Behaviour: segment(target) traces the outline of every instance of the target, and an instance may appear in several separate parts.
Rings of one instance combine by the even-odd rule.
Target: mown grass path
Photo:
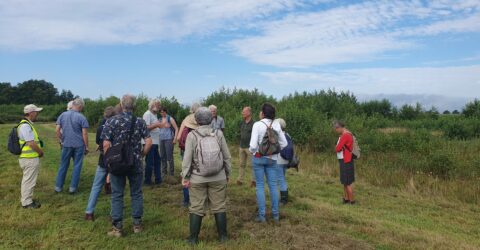
[[[334,155],[305,156],[300,172],[288,171],[288,178],[292,202],[281,209],[281,226],[254,224],[252,220],[256,210],[255,191],[246,185],[238,186],[232,181],[229,185],[228,195],[229,199],[228,224],[230,242],[223,246],[216,243],[216,231],[212,215],[205,218],[200,237],[202,241],[198,249],[393,249],[480,249],[480,208],[475,205],[450,201],[443,198],[427,197],[393,188],[389,189],[380,188],[366,184],[359,179],[356,186],[358,206],[347,206],[340,204],[341,188],[337,180]],[[83,167],[79,193],[73,196],[66,193],[54,194],[53,186],[60,155],[59,147],[55,142],[53,124],[38,124],[39,133],[46,143],[46,156],[42,160],[42,165],[34,197],[42,201],[42,208],[37,210],[23,210],[19,203],[21,172],[16,158],[6,151],[6,138],[12,125],[0,125],[0,137],[3,138],[0,153],[0,249],[32,248],[55,249],[65,248],[98,249],[185,249],[184,239],[188,233],[188,210],[181,208],[181,185],[175,180],[170,180],[157,187],[144,187],[145,204],[144,233],[137,235],[132,234],[128,193],[126,193],[125,227],[127,235],[120,239],[107,238],[106,232],[111,228],[108,219],[110,209],[109,196],[101,194],[96,211],[97,219],[93,222],[83,221],[84,212],[95,170],[98,156],[95,152],[87,156]],[[234,166],[234,181],[238,171],[237,149],[231,146]],[[177,174],[180,166],[178,155],[175,156]],[[94,135],[90,134],[92,150]],[[67,179],[68,185],[71,173],[70,169]]]

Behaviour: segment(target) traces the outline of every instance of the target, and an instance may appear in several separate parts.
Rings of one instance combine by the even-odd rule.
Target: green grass
[[[301,172],[287,171],[292,202],[281,208],[281,226],[255,224],[251,221],[256,212],[255,190],[246,186],[238,186],[230,183],[228,191],[228,227],[231,240],[224,247],[216,242],[216,231],[212,216],[207,216],[202,227],[200,249],[341,249],[345,248],[366,249],[471,249],[480,248],[480,209],[476,203],[466,203],[447,195],[433,195],[406,187],[373,185],[362,176],[373,173],[372,167],[361,163],[357,169],[358,178],[355,188],[358,206],[347,206],[339,204],[342,190],[338,180],[337,165],[333,154],[322,154],[318,155],[302,153]],[[37,210],[23,210],[19,203],[21,174],[16,157],[9,154],[5,148],[5,142],[1,145],[0,160],[0,249],[37,248],[49,249],[68,248],[97,249],[101,248],[132,249],[175,249],[190,248],[183,242],[188,234],[188,211],[180,206],[182,196],[180,184],[163,184],[159,187],[144,187],[145,212],[144,219],[145,232],[133,236],[128,194],[126,195],[125,224],[127,235],[120,239],[107,238],[106,232],[111,228],[108,219],[110,209],[109,196],[101,194],[96,211],[97,219],[93,222],[83,221],[84,212],[96,166],[97,156],[94,152],[85,158],[79,191],[74,197],[65,193],[54,195],[53,186],[60,155],[59,148],[54,139],[54,127],[49,124],[37,125],[40,134],[46,143],[46,154],[43,160],[34,196],[42,202],[42,208]],[[237,148],[232,147],[234,180],[238,172]],[[0,125],[0,137],[5,139],[12,125]],[[181,163],[176,154],[177,174]],[[427,176],[427,180],[432,182],[439,181]]]

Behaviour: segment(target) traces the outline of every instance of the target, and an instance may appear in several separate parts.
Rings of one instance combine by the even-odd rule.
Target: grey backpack
[[[258,149],[259,153],[263,156],[269,156],[280,153],[279,135],[278,132],[273,129],[272,124],[273,126],[273,120],[270,125],[270,126],[265,123],[262,120],[262,122],[267,128],[264,137],[263,137]]]
[[[223,155],[220,142],[216,132],[210,134],[205,136],[201,135],[198,131],[191,131],[195,137],[197,141],[197,145],[195,149],[195,155],[193,165],[193,172],[197,175],[206,177],[213,176],[217,174],[224,168]]]

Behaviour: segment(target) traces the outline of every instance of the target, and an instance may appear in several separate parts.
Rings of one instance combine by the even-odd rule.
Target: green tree
[[[467,103],[462,112],[466,117],[480,117],[480,101],[479,99],[475,99],[474,101]]]

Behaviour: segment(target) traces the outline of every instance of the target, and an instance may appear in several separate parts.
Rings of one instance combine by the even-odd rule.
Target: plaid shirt
[[[132,116],[132,112],[122,112],[124,113],[115,116],[107,120],[104,126],[101,136],[101,140],[107,140],[111,142],[113,146],[127,141],[130,131]],[[142,163],[142,148],[141,139],[150,138],[150,133],[146,125],[145,121],[141,118],[137,118],[136,123],[134,127],[134,132],[132,136],[132,142],[135,142],[133,146],[134,148],[135,165],[137,166],[137,170],[141,171],[143,170]]]

